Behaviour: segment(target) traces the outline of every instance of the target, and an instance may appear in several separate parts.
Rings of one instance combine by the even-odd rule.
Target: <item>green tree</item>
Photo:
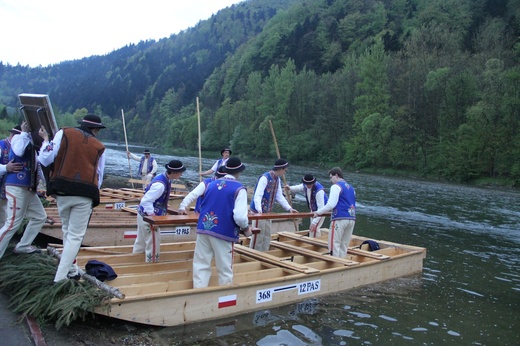
[[[4,105],[2,108],[1,106],[0,115],[0,119],[7,119],[8,117],[7,109]]]
[[[389,99],[390,99],[387,70],[388,66],[388,59],[384,51],[382,40],[377,40],[376,43],[361,56],[359,62],[359,74],[360,80],[356,86],[356,96],[354,103],[356,110],[354,116],[354,128],[356,132],[355,145],[355,149],[358,154],[357,163],[363,166],[369,164],[370,160],[364,148],[369,145],[362,133],[363,124],[366,118],[373,114],[377,113],[386,116],[390,115]]]

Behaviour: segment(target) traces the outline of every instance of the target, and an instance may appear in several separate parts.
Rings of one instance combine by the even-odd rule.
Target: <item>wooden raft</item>
[[[269,251],[261,252],[239,245],[234,245],[233,268],[234,276],[232,285],[219,287],[217,271],[213,263],[209,287],[193,289],[193,258],[195,242],[161,244],[161,255],[159,263],[145,263],[145,255],[132,253],[132,246],[120,246],[89,248],[82,248],[77,257],[78,264],[81,268],[91,259],[96,259],[110,265],[119,276],[108,284],[116,288],[126,297],[122,299],[114,298],[110,300],[110,310],[103,306],[96,309],[96,313],[123,320],[160,326],[172,326],[208,320],[214,320],[251,311],[265,310],[273,307],[337,292],[343,290],[421,272],[425,249],[381,241],[378,253],[390,256],[389,261],[367,257],[368,252],[358,255],[349,253],[346,258],[335,258],[323,252],[323,240],[291,233],[287,235],[282,232],[277,239],[273,239]],[[353,235],[350,246],[359,246],[366,238]],[[225,305],[228,299],[232,299],[233,304]]]

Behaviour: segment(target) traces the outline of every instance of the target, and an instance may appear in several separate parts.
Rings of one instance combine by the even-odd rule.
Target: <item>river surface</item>
[[[156,333],[169,345],[458,345],[520,345],[520,192],[491,188],[479,188],[460,185],[386,177],[345,172],[345,179],[355,187],[357,196],[357,221],[354,231],[357,235],[428,248],[422,274],[393,280],[269,310],[262,310],[228,319],[162,329]],[[129,164],[122,146],[107,146],[106,175],[130,176]],[[163,172],[165,163],[172,159],[181,159],[188,168],[182,178],[198,182],[199,161],[198,157],[182,157],[161,153],[156,156],[160,166],[159,172]],[[298,184],[305,173],[312,173],[329,190],[328,170],[290,165],[286,178],[289,184]],[[248,166],[239,179],[248,187],[254,187],[258,176],[270,169],[273,162],[243,162]],[[297,210],[306,211],[303,196],[297,196],[293,202]],[[217,158],[202,158],[202,170],[208,170]],[[138,162],[131,161],[133,172],[137,169]],[[130,148],[138,155],[143,148]],[[323,226],[328,227],[329,219]]]

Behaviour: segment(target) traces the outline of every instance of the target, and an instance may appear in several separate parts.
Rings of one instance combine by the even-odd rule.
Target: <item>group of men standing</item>
[[[203,181],[182,200],[179,209],[179,214],[187,214],[186,209],[192,202],[196,201],[195,211],[199,214],[197,226],[197,237],[193,263],[193,282],[194,288],[208,287],[211,273],[211,263],[214,258],[220,286],[233,283],[233,246],[238,241],[240,233],[251,238],[250,247],[259,251],[269,251],[271,236],[271,220],[253,221],[249,227],[249,215],[254,214],[271,213],[275,202],[279,203],[287,212],[298,213],[289,203],[283,193],[281,179],[287,171],[289,164],[286,159],[278,159],[270,170],[259,177],[250,205],[248,206],[246,189],[238,180],[240,174],[246,167],[237,157],[226,157],[224,166],[217,169],[214,177]],[[309,237],[319,237],[325,214],[331,213],[331,225],[329,235],[329,250],[331,255],[345,258],[354,227],[356,205],[354,188],[345,181],[341,168],[335,167],[329,171],[329,178],[333,184],[328,198],[322,185],[311,174],[306,174],[299,185],[283,187],[287,193],[300,192],[304,194],[309,208],[314,214],[311,220]],[[252,229],[260,229],[260,232],[253,232]],[[222,151],[232,152],[227,148]]]
[[[2,178],[2,189],[5,193],[6,201],[2,207],[5,219],[0,230],[0,258],[3,256],[10,240],[21,225],[24,218],[29,220],[21,239],[14,249],[14,254],[28,254],[41,252],[32,243],[48,217],[37,193],[38,182],[43,178],[41,165],[51,170],[50,178],[47,182],[47,194],[55,196],[62,224],[63,240],[63,250],[53,282],[78,277],[79,269],[75,263],[75,259],[86,231],[92,210],[100,201],[99,189],[102,183],[105,161],[105,147],[96,137],[99,131],[105,127],[98,115],[89,114],[79,121],[79,127],[60,129],[51,139],[45,128],[31,130],[28,123],[24,122],[10,131],[12,135],[2,143],[2,164],[5,164],[5,172]]]
[[[321,237],[320,230],[325,218],[324,214],[331,213],[331,224],[328,236],[329,251],[332,256],[345,257],[355,223],[356,215],[356,200],[354,188],[344,180],[342,169],[335,167],[329,171],[329,177],[332,184],[329,198],[322,184],[311,174],[306,174],[302,179],[300,184],[292,186],[287,185],[283,187],[288,193],[303,193],[310,211],[314,213],[310,222],[309,237]],[[281,177],[286,173],[289,163],[283,159],[278,159],[271,170],[263,174],[258,180],[250,207],[250,211],[254,213],[270,213],[276,200],[287,212],[297,212],[289,203],[283,194]],[[254,222],[254,226],[262,229],[259,235],[253,235],[250,247],[260,251],[267,251],[270,245],[271,235],[271,220],[262,220]]]
[[[40,252],[32,243],[47,218],[44,208],[36,192],[42,165],[49,168],[51,172],[46,194],[55,196],[62,225],[64,247],[55,277],[54,282],[77,277],[79,272],[75,259],[86,231],[92,210],[100,201],[99,190],[102,184],[105,162],[105,147],[95,136],[105,127],[98,115],[88,114],[80,122],[78,127],[61,129],[51,138],[43,126],[36,132],[30,132],[29,125],[25,122],[11,130],[11,135],[0,143],[1,155],[0,176],[2,185],[0,191],[0,259],[4,253],[10,240],[25,218],[29,220],[22,238],[14,250],[15,254]],[[220,285],[232,284],[233,278],[233,247],[241,234],[251,238],[250,247],[259,251],[269,251],[271,236],[271,220],[254,221],[250,227],[248,214],[271,213],[275,202],[288,212],[298,213],[287,200],[282,191],[282,179],[290,164],[284,159],[276,160],[271,170],[261,175],[257,182],[252,200],[248,206],[246,188],[237,180],[246,167],[238,157],[230,157],[232,152],[228,147],[221,151],[222,158],[209,170],[199,175],[215,173],[213,177],[206,179],[184,199],[179,210],[179,214],[186,214],[186,208],[192,201],[197,200],[196,210],[199,214],[197,226],[197,237],[193,262],[193,280],[194,288],[208,287],[211,274],[211,261],[215,259]],[[301,184],[283,187],[287,193],[304,193],[309,209],[314,213],[309,230],[309,237],[319,237],[325,214],[331,212],[331,225],[329,235],[329,249],[332,256],[345,257],[354,226],[356,205],[354,188],[345,181],[341,169],[336,167],[329,171],[329,177],[332,184],[328,198],[323,185],[308,173],[302,179]],[[167,214],[172,179],[179,179],[186,168],[180,160],[172,160],[165,165],[166,172],[157,175],[157,161],[146,151],[140,160],[140,174],[149,181],[139,205],[137,218],[138,234],[133,249],[133,253],[144,253],[146,262],[158,262],[160,254],[160,231],[144,220],[146,216]],[[260,229],[259,234],[251,229]],[[131,153],[127,152],[128,156],[134,158]]]

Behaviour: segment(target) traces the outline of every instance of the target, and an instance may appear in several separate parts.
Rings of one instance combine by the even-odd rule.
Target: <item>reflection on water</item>
[[[408,278],[402,278],[373,285],[271,310],[263,310],[230,319],[162,329],[158,333],[168,345],[397,345],[520,345],[520,194],[512,191],[382,177],[346,172],[346,178],[356,189],[358,204],[357,220],[354,233],[362,236],[424,247],[428,250],[422,275]],[[123,147],[108,147],[107,152],[107,173],[129,177],[128,161]],[[289,184],[298,184],[305,173],[313,173],[326,188],[330,187],[327,170],[291,165],[286,178]],[[240,179],[246,186],[253,187],[259,175],[270,169],[271,163],[245,162],[247,167]],[[173,158],[181,159],[188,167],[183,179],[198,181],[199,158],[170,156],[159,154],[157,158],[161,166]],[[303,195],[293,199],[296,210],[306,210]],[[203,158],[203,170],[210,168],[216,158]]]

